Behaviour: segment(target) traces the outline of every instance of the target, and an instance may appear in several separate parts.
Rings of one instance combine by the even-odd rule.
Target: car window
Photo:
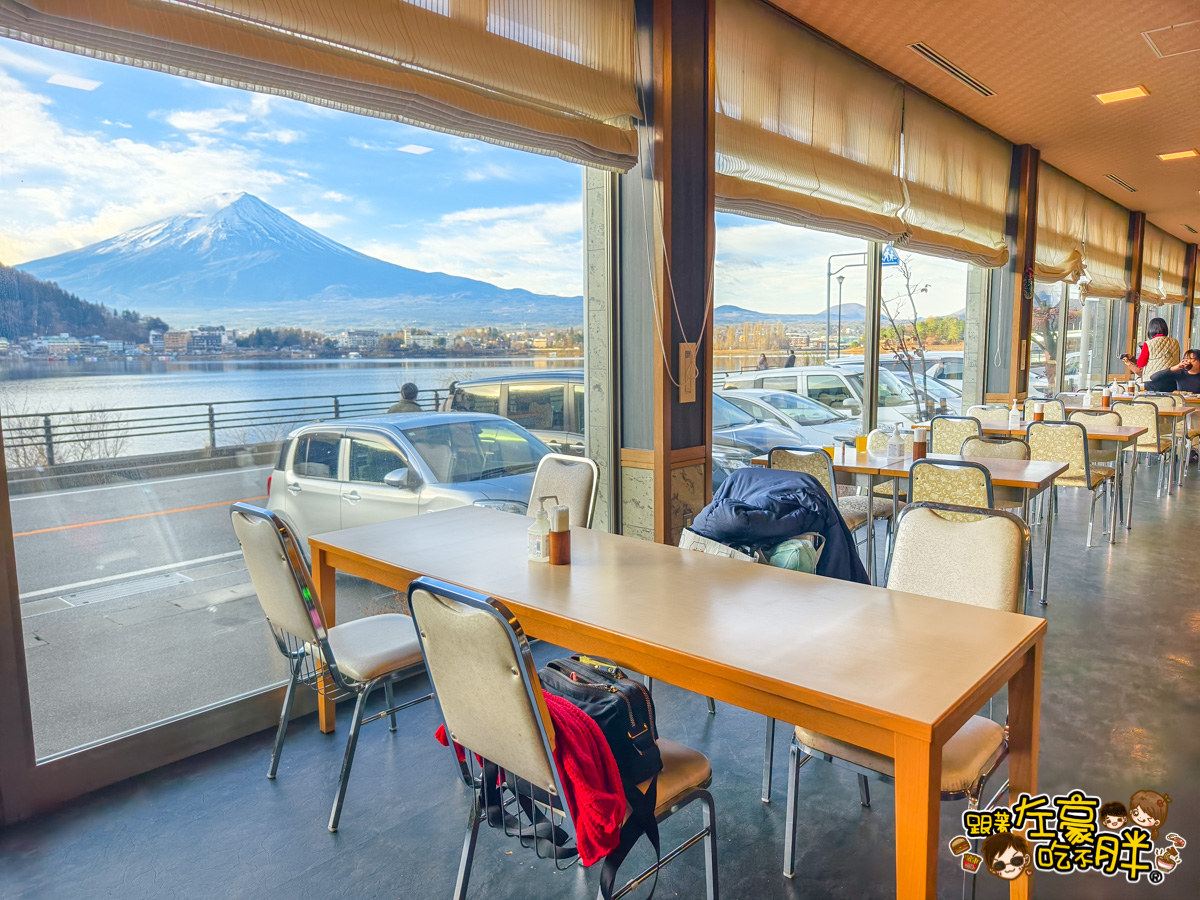
[[[502,420],[476,420],[405,429],[403,433],[440,483],[459,483],[534,472],[541,457],[550,452],[547,446],[525,431]]]
[[[586,419],[586,395],[585,386],[580,384],[572,385],[575,415],[575,420],[574,429],[578,432],[583,432],[585,427]]]
[[[807,375],[807,395],[818,402],[830,407],[841,407],[844,401],[855,399],[848,386],[839,376],[828,374]]]
[[[712,412],[713,428],[720,428],[753,424],[755,420],[732,404],[728,399],[714,395],[712,403]]]
[[[384,478],[388,473],[401,468],[407,468],[408,464],[403,455],[394,447],[381,441],[358,438],[352,438],[350,444],[349,469],[349,481],[384,484]]]
[[[456,390],[452,406],[454,410],[494,414],[500,414],[500,384],[489,384],[472,387],[461,387]]]
[[[338,463],[341,438],[336,434],[320,433],[304,434],[298,439],[292,465],[293,472],[296,476],[334,479],[338,477]]]
[[[282,443],[276,468],[281,471],[286,471],[289,453],[295,441],[293,440],[286,440]]]
[[[795,392],[798,383],[796,376],[772,376],[761,378],[761,386],[764,389],[788,391]]]
[[[795,421],[807,424],[819,424],[838,420],[845,416],[809,398],[794,394],[781,392],[764,396],[764,401],[776,408]]]
[[[742,397],[730,396],[721,399],[727,399],[730,403],[756,420],[761,422],[769,418],[769,413]]]
[[[564,420],[564,384],[537,384],[510,384],[508,390],[507,417],[527,429],[561,431],[565,429]]]

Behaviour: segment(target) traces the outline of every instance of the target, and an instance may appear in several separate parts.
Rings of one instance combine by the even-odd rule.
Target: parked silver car
[[[805,444],[826,445],[841,437],[858,433],[862,429],[859,420],[850,418],[812,399],[787,391],[756,389],[733,389],[722,392],[720,396],[759,422],[769,422],[787,427],[798,434]]]
[[[476,505],[525,514],[537,464],[550,449],[526,430],[502,417],[484,414],[431,412],[387,415],[329,421],[303,426],[290,433],[268,482],[268,509],[288,515],[304,540],[315,534],[390,520],[453,507]]]

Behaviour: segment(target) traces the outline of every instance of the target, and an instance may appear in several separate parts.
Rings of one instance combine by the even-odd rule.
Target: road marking
[[[229,505],[238,502],[249,502],[265,500],[267,496],[263,496],[224,501],[155,512],[138,514],[109,519],[63,525],[23,532],[15,533],[12,537],[28,536],[122,522],[151,517],[155,517],[189,511],[193,511]]]
[[[185,481],[190,481],[206,478],[220,477],[251,472],[259,473],[272,470],[274,466],[266,465],[185,476],[94,487],[60,491],[40,492],[19,495],[11,498],[11,502],[36,499],[44,499],[48,497],[61,497],[79,494],[120,489],[139,488]]]
[[[91,586],[180,568],[214,562],[241,556],[241,549],[219,554],[177,562],[109,576],[23,593],[18,596],[21,601],[37,599],[45,596],[56,595]]]

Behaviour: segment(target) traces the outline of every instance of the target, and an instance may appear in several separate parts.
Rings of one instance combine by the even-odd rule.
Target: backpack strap
[[[619,845],[605,858],[601,874],[600,887],[603,900],[611,900],[617,871],[641,835],[645,834],[652,844],[656,858],[656,866],[661,863],[661,842],[655,812],[657,805],[657,774],[651,781],[645,793],[641,792],[636,784],[622,780],[622,785],[631,810],[629,818],[621,827]],[[646,900],[652,900],[657,884],[658,872],[656,867],[654,881]]]

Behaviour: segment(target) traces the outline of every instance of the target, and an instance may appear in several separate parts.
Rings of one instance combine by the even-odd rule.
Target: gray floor
[[[0,832],[0,896],[16,898],[268,897],[433,898],[449,896],[469,799],[454,777],[448,753],[433,743],[436,710],[426,703],[403,715],[399,734],[376,722],[365,729],[339,835],[324,829],[345,734],[321,736],[312,717],[294,722],[278,781],[265,779],[271,734],[261,734],[91,795],[59,811]],[[1087,504],[1077,492],[1064,492],[1055,536],[1044,672],[1040,783],[1051,794],[1080,788],[1110,801],[1148,787],[1171,795],[1168,830],[1200,843],[1200,599],[1192,576],[1200,521],[1200,477],[1171,499],[1155,500],[1144,469],[1132,533],[1120,529],[1117,545],[1083,549]],[[714,762],[722,892],[726,898],[885,897],[894,895],[893,789],[874,783],[872,808],[860,807],[853,777],[817,761],[802,769],[798,872],[794,882],[780,876],[786,764],[784,729],[776,750],[775,802],[759,802],[762,718],[722,704],[708,717],[703,698],[663,684],[655,689],[661,732],[702,749]],[[589,897],[595,892],[597,872],[558,872],[492,832],[480,839],[471,896],[493,898]],[[1188,847],[1182,868],[1157,886],[1094,875],[1037,876],[1036,896],[1070,898],[1190,897],[1198,893]],[[663,873],[656,897],[703,897],[701,853],[696,848]],[[939,895],[959,898],[963,883],[954,856],[942,850]],[[700,812],[692,806],[663,828],[667,841],[694,827]],[[985,874],[977,881],[980,898],[1006,897],[1005,883]],[[964,806],[944,804],[941,836],[948,841]],[[993,717],[1004,716],[1003,696],[993,704]],[[628,866],[646,861],[644,847]],[[539,646],[539,659],[558,652]]]

